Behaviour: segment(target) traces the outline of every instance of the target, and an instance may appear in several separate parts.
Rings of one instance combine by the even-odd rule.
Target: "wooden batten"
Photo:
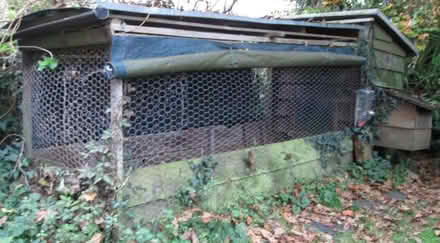
[[[112,15],[113,18],[129,21],[135,21],[141,24],[137,26],[147,26],[152,23],[155,24],[162,24],[171,26],[175,26],[177,30],[177,28],[182,27],[191,28],[197,31],[210,30],[214,30],[219,33],[226,32],[239,32],[246,35],[251,34],[259,33],[267,36],[280,37],[291,36],[307,38],[320,39],[331,40],[352,41],[356,41],[359,39],[355,37],[351,37],[336,35],[319,34],[311,33],[307,33],[306,27],[301,27],[299,31],[286,31],[272,30],[257,28],[253,28],[237,27],[222,25],[209,24],[189,22],[184,21],[170,20],[151,17],[147,18],[131,16],[117,15]]]
[[[370,22],[374,22],[375,20],[375,19],[371,17],[372,18],[365,18],[353,19],[337,20],[329,21],[325,21],[325,23],[330,23],[347,24],[362,24]]]
[[[111,82],[111,122],[112,144],[112,155],[113,160],[112,163],[116,166],[117,176],[120,182],[122,183],[124,176],[123,146],[124,140],[123,130],[122,126],[123,118],[123,81],[119,79],[112,79]]]
[[[23,82],[22,89],[23,87],[23,100],[22,104],[23,120],[23,132],[25,147],[25,156],[28,158],[32,158],[33,152],[32,136],[33,132],[32,123],[32,80],[28,79],[25,78]],[[22,55],[28,55],[25,51]],[[23,59],[27,60],[30,58],[25,58]]]
[[[150,27],[129,25],[112,21],[111,28],[114,34],[128,34],[145,35],[168,36],[182,37],[226,41],[250,42],[269,43],[298,44],[305,45],[317,45],[341,47],[351,46],[352,47],[356,47],[358,43],[343,42],[339,41],[323,40],[294,39],[266,36],[257,36],[238,34],[231,34],[212,32],[197,31],[159,27]]]

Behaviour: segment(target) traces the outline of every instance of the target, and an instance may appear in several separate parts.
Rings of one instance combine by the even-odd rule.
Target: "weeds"
[[[331,182],[327,184],[323,184],[319,186],[318,186],[317,190],[319,202],[324,205],[331,208],[341,208],[342,206],[339,196],[336,191],[337,186],[335,182]]]
[[[219,163],[215,161],[210,157],[206,159],[204,159],[199,163],[191,163],[190,166],[193,175],[191,179],[187,183],[187,184],[180,188],[178,192],[176,197],[179,203],[185,207],[190,207],[200,202],[203,193],[212,180],[214,173],[215,169]]]
[[[353,163],[349,166],[348,171],[351,176],[355,179],[361,181],[367,180],[372,183],[383,183],[390,178],[392,166],[390,161],[379,156],[375,153],[373,156],[373,159],[365,161],[358,163]]]

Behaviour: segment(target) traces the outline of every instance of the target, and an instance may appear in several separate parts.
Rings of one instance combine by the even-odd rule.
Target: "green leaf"
[[[37,69],[38,71],[42,71],[46,69],[53,70],[58,66],[58,61],[54,58],[53,57],[49,57],[45,56],[42,60],[38,61],[38,67]]]

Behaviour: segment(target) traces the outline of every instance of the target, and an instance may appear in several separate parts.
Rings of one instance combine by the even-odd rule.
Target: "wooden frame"
[[[313,45],[336,46],[343,47],[347,46],[356,47],[357,43],[342,42],[338,41],[320,40],[293,39],[276,37],[264,36],[241,35],[221,33],[197,31],[157,27],[149,27],[128,25],[121,22],[118,23],[115,19],[110,26],[115,35],[127,34],[146,35],[171,36],[193,38],[226,41],[252,42],[269,43],[299,44],[306,45]]]
[[[235,27],[223,25],[206,24],[173,20],[162,19],[151,17],[147,17],[147,18],[131,16],[117,15],[111,15],[112,18],[123,20],[136,21],[140,22],[140,27],[146,27],[149,23],[171,25],[178,27],[187,27],[203,29],[207,29],[214,30],[219,32],[224,31],[234,31],[242,33],[258,33],[263,34],[267,36],[280,37],[284,37],[289,35],[294,36],[306,37],[315,38],[335,40],[354,41],[358,41],[358,38],[335,35],[329,35],[319,34],[307,33],[305,27],[302,27],[302,32],[294,31],[276,31],[265,29],[255,28]]]

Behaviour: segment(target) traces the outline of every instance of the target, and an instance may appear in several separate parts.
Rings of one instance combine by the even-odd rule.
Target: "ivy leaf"
[[[51,57],[45,56],[42,60],[38,61],[38,66],[37,70],[40,71],[42,71],[46,69],[53,70],[58,66],[58,62],[55,58]]]

